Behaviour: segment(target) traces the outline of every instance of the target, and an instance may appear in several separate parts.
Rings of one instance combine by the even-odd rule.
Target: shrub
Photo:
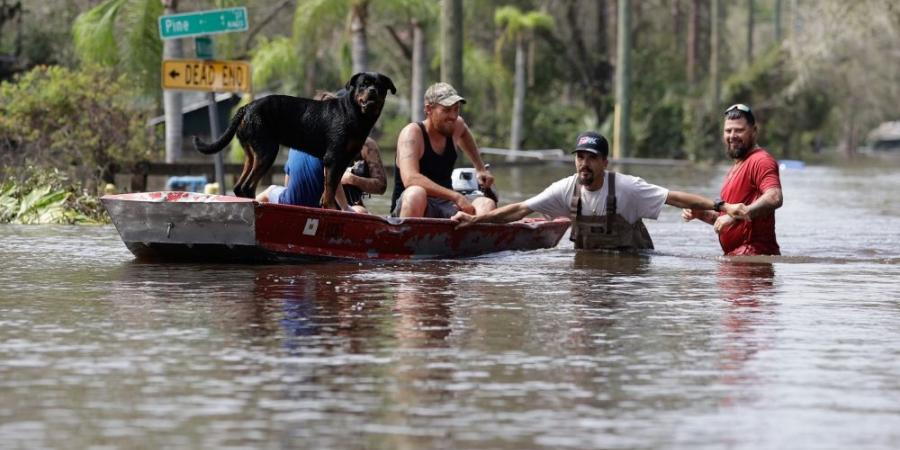
[[[38,66],[18,77],[12,82],[0,83],[0,165],[21,167],[27,164],[48,168],[64,168],[70,165],[81,166],[92,173],[99,174],[111,164],[126,164],[151,157],[151,138],[143,127],[149,111],[138,108],[127,78],[116,75],[111,69],[91,68],[75,71],[57,66]]]
[[[41,224],[85,224],[108,223],[109,219],[97,197],[83,190],[77,181],[73,181],[63,172],[57,169],[46,169],[31,166],[18,170],[15,177],[8,174],[14,168],[6,168],[3,173],[5,181],[0,186],[0,223]]]

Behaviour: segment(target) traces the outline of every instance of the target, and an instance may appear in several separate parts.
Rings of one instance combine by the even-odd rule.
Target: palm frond
[[[545,30],[551,30],[555,27],[555,23],[553,17],[546,13],[538,11],[530,11],[523,16],[522,20],[524,27],[531,31],[542,29]]]
[[[300,0],[297,5],[293,25],[293,35],[295,40],[307,42],[314,42],[325,32],[331,31],[339,24],[344,24],[350,10],[350,0]]]
[[[115,31],[117,17],[120,9],[129,0],[106,0],[94,8],[79,15],[73,25],[73,38],[77,55],[81,61],[89,64],[114,65],[119,61],[119,49]]]
[[[286,37],[277,37],[271,40],[261,38],[253,54],[251,62],[253,68],[252,79],[258,90],[263,87],[269,86],[279,81],[288,86],[299,77],[297,72],[301,65],[294,46],[290,39]]]
[[[157,27],[158,17],[164,13],[162,2],[155,0],[141,0],[132,8],[127,8],[124,21],[127,27],[126,46],[123,59],[125,71],[132,76],[144,92],[148,94],[159,94],[160,76],[159,65],[162,58],[162,42],[159,36]]]
[[[406,16],[417,19],[421,22],[431,22],[437,20],[440,15],[440,2],[432,0],[379,0],[377,4],[378,7],[376,11],[380,16],[385,17],[389,16],[395,19]]]

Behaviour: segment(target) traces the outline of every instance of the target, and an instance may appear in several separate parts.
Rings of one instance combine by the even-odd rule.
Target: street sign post
[[[176,60],[164,60],[162,68],[163,89],[192,90],[215,92],[251,92],[251,67],[249,62],[243,61],[189,60],[183,58]]]
[[[250,64],[245,61],[214,61],[214,46],[210,35],[215,34],[248,30],[247,8],[243,7],[211,10],[169,15],[159,17],[159,32],[162,39],[175,39],[195,37],[195,50],[198,60],[164,60],[162,68],[163,89],[207,91],[211,135],[213,139],[218,138],[218,108],[214,92],[251,92]],[[215,156],[216,178],[221,194],[225,194],[223,153],[219,152]]]
[[[239,7],[216,10],[211,10],[169,15],[159,16],[159,32],[162,39],[174,39],[221,33],[244,31],[248,31],[247,7]]]
[[[210,126],[210,133],[211,139],[215,139],[220,135],[219,122],[218,106],[215,92],[207,92],[207,97],[208,103],[207,103]],[[207,35],[194,37],[195,51],[196,57],[203,60],[212,60],[214,57],[214,44],[211,36]],[[219,152],[214,155],[215,177],[217,183],[219,187],[219,193],[223,195],[226,191],[224,175],[224,152]]]
[[[194,37],[195,49],[195,54],[197,58],[205,60],[210,60],[214,58],[214,45],[211,37],[207,35],[202,36]]]

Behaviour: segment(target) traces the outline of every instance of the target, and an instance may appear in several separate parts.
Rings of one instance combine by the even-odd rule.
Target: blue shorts
[[[288,159],[284,169],[289,178],[287,186],[274,189],[270,195],[270,200],[274,203],[296,205],[312,207],[319,207],[324,188],[324,168],[322,160],[306,153],[295,149],[290,149]]]

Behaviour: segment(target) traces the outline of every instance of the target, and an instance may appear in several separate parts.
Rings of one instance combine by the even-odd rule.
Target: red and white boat
[[[384,260],[470,257],[499,251],[550,248],[557,245],[570,224],[568,219],[545,220],[529,219],[508,224],[478,224],[455,230],[455,222],[446,219],[412,218],[403,219],[296,206],[259,203],[251,199],[186,192],[147,192],[103,196],[102,200],[124,243],[135,256],[141,259],[213,261],[310,261],[335,259]]]

